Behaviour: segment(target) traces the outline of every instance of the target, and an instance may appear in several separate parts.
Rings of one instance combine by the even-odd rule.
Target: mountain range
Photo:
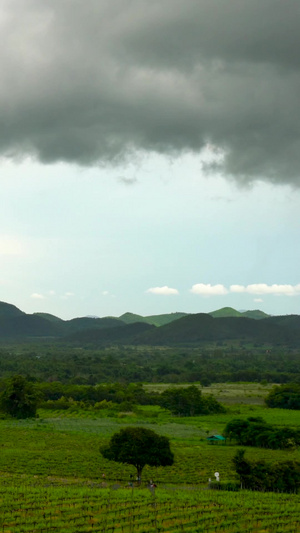
[[[27,314],[11,304],[0,301],[0,341],[18,341],[31,339],[42,340],[49,340],[86,345],[91,344],[102,346],[114,344],[131,345],[149,345],[153,346],[192,345],[222,341],[230,342],[238,341],[281,346],[300,347],[300,315],[270,316],[259,310],[241,312],[229,307],[223,308],[210,313],[189,314],[185,313],[174,313],[148,316],[144,317],[136,314],[126,313],[118,317],[82,317],[69,320],[63,320],[53,315],[46,313]]]

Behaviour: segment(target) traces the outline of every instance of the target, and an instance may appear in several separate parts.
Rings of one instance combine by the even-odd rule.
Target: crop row
[[[158,489],[154,492],[148,489],[122,489],[118,490],[82,487],[34,487],[29,484],[17,485],[8,479],[0,488],[0,530],[4,533],[48,532],[73,533],[105,532],[126,533],[138,532],[142,533],[184,531],[188,533],[215,532],[233,533],[248,532],[297,533],[300,520],[299,496],[267,493],[260,494],[253,492],[230,493],[213,491],[177,489]]]

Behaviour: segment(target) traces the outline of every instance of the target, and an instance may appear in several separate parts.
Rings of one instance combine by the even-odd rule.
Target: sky
[[[239,310],[258,309],[270,314],[300,314],[300,54],[300,4],[298,0],[184,0],[89,0],[85,2],[77,0],[0,0],[0,27],[3,45],[0,50],[0,178],[1,190],[0,229],[0,300],[15,305],[27,313],[46,312],[67,319],[79,316],[118,316],[128,311],[146,316],[179,311],[191,313],[206,312],[229,306]]]

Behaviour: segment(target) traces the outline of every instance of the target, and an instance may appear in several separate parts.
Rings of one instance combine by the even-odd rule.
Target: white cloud
[[[270,295],[279,295],[292,296],[300,294],[300,284],[293,286],[289,284],[276,284],[268,285],[264,283],[259,283],[257,284],[251,284],[246,286],[238,285],[231,285],[230,290],[232,292],[245,292],[250,294],[265,295],[263,294]]]
[[[264,301],[263,300],[262,298],[256,298],[252,301],[260,303]]]
[[[104,290],[103,292],[102,290],[102,295],[105,297],[116,298],[116,296],[115,295],[110,293],[108,290]]]
[[[169,288],[168,286],[164,286],[162,287],[158,287],[150,288],[145,292],[159,295],[175,295],[179,294],[178,290],[173,288]]]
[[[190,291],[194,294],[197,294],[203,296],[225,295],[229,292],[228,291],[222,284],[213,285],[209,284],[198,283],[200,284],[195,284]]]
[[[272,285],[262,284],[247,285],[247,292],[254,294],[265,294],[286,295],[291,296],[300,293],[300,284],[295,286],[289,285],[282,285],[274,284]]]
[[[238,293],[245,292],[245,290],[246,290],[244,286],[240,285],[231,285],[230,288],[230,292],[234,292]]]
[[[74,293],[70,292],[65,292],[64,295],[63,295],[59,297],[63,300],[67,300],[69,298],[74,296]]]
[[[255,295],[275,295],[294,296],[300,294],[300,284],[295,285],[285,284],[275,284],[269,285],[264,283],[250,284],[246,286],[236,284],[232,284],[228,290],[224,285],[220,284],[215,285],[199,283],[194,285],[190,291],[191,293],[203,296],[225,295],[229,293],[245,293]],[[261,299],[257,299],[254,301],[262,301]]]
[[[44,296],[41,294],[37,293],[33,293],[32,295],[31,293],[31,298],[36,299],[44,299]]]

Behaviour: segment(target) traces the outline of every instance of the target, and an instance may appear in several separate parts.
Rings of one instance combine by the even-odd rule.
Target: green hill
[[[33,315],[28,315],[24,313],[23,314],[9,318],[0,317],[0,338],[4,338],[17,339],[31,337],[49,337],[56,338],[62,335],[62,330],[59,323],[57,324],[39,316]]]
[[[243,315],[240,312],[230,307],[225,307],[218,310],[208,313],[211,316],[215,318],[226,317],[240,317]]]
[[[253,310],[243,311],[243,312],[235,310],[234,308],[229,307],[225,307],[218,310],[208,313],[215,318],[236,317],[242,317],[251,318],[256,320],[260,319],[267,318],[269,315],[259,310]]]
[[[10,318],[25,315],[25,313],[23,312],[15,306],[11,304],[4,302],[0,302],[0,317],[3,318]]]
[[[119,327],[124,327],[124,322],[117,318],[109,317],[100,318],[80,317],[82,318],[77,318],[70,320],[64,322],[64,326],[65,334],[67,334],[79,331],[95,329],[95,330]]]
[[[128,312],[127,312],[122,315],[118,318],[121,320],[126,324],[131,324],[133,323],[140,322],[147,323],[146,318],[140,315]]]
[[[282,324],[268,318],[259,320],[239,316],[235,317],[219,317],[215,318],[208,314],[201,313],[184,317],[175,322],[170,323],[145,333],[138,340],[140,344],[161,345],[195,345],[201,343],[206,343],[222,341],[234,341],[253,342],[262,344],[269,343],[275,345],[300,345],[300,328],[296,328],[296,320],[286,321]]]
[[[138,322],[140,322],[158,326],[158,327],[172,322],[187,315],[187,313],[180,312],[176,312],[167,314],[155,315],[146,316],[146,317],[139,315],[127,312],[118,318],[127,324]]]
[[[54,315],[47,313],[39,312],[34,313],[35,316],[38,316],[45,319],[50,321],[51,322],[62,322],[64,321],[60,318]]]
[[[281,316],[274,316],[268,317],[268,321],[273,324],[275,324],[281,327],[287,328],[293,330],[300,331],[300,316],[298,315],[285,315]]]
[[[42,313],[26,314],[13,305],[0,301],[0,338],[6,339],[47,338],[64,340],[73,336],[76,342],[93,342],[103,344],[127,344],[159,346],[192,345],[207,343],[228,341],[246,342],[281,346],[300,347],[300,316],[296,315],[276,316],[269,316],[259,310],[246,311],[240,312],[228,306],[210,313],[187,314],[179,312],[159,315],[143,316],[131,313],[125,313],[120,318],[112,317],[97,318],[88,316],[65,321],[48,313]]]
[[[139,344],[139,337],[146,331],[154,329],[156,328],[149,324],[137,322],[130,324],[123,324],[122,326],[99,329],[92,329],[79,331],[69,336],[66,340],[82,344],[82,343],[87,344],[88,343],[100,345],[121,344]]]
[[[148,323],[157,326],[161,326],[175,321],[183,317],[188,315],[187,313],[179,312],[174,312],[174,313],[158,315],[147,316],[146,319]]]
[[[245,312],[242,312],[241,314],[242,316],[258,320],[266,318],[267,318],[271,315],[269,315],[259,310],[249,310]]]

